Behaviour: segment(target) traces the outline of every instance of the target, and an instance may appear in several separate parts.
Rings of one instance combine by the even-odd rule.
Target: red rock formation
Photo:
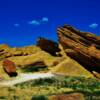
[[[64,26],[57,29],[57,30],[59,42],[60,43],[67,54],[69,56],[74,59],[81,64],[86,68],[91,71],[96,70],[94,71],[100,72],[100,37],[98,37],[91,33],[85,32],[81,32],[78,30],[77,30],[74,28],[68,25],[66,25]],[[66,49],[70,49],[71,50],[66,50]]]
[[[48,68],[44,61],[43,60],[39,60],[34,62],[24,65],[26,66],[23,66],[22,70],[27,72],[31,72],[38,71],[40,69],[42,69],[43,70]]]
[[[33,67],[35,66],[40,67],[38,66],[45,67],[46,65],[43,60],[39,60],[34,62],[24,65],[26,66],[23,67],[32,66],[30,67],[34,66]]]
[[[16,67],[14,63],[14,62],[11,61],[7,59],[4,59],[3,64],[4,71],[11,77],[16,76],[17,76]]]
[[[83,94],[79,93],[71,93],[69,94],[65,94],[53,95],[49,97],[49,100],[85,100],[85,98]]]
[[[59,47],[58,49],[58,44],[57,43],[47,39],[43,38],[39,38],[37,41],[37,46],[38,46],[43,50],[49,53],[54,56],[58,55],[56,53],[60,51]]]

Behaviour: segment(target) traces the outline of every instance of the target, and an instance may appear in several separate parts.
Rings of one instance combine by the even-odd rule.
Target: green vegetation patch
[[[39,66],[26,66],[28,67],[21,68],[22,72],[33,72],[44,71],[48,70],[47,66],[41,66],[43,67]]]
[[[5,88],[1,87],[0,88],[3,91],[1,92],[0,93],[0,98],[8,97],[9,98],[18,98],[18,100],[23,100],[21,99],[28,100],[47,100],[47,97],[53,95],[61,94],[76,93],[76,92],[84,94],[84,95],[86,99],[87,100],[99,100],[100,98],[100,80],[93,78],[76,77],[55,77],[53,78],[49,78],[33,80],[26,82],[18,84],[12,87]]]
[[[62,87],[65,88],[71,88],[75,90],[76,91],[78,91],[90,93],[98,93],[99,95],[100,91],[100,80],[94,78],[90,78],[78,77],[54,77],[56,78],[51,78],[39,79],[34,81],[30,81],[15,85],[18,87],[21,86],[19,87],[26,86],[32,86],[30,87],[37,86],[52,86],[62,88]]]

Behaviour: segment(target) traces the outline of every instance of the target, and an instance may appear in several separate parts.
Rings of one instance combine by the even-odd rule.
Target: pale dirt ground
[[[19,83],[25,82],[31,80],[43,78],[51,78],[55,76],[51,73],[49,72],[47,73],[35,73],[31,74],[33,73],[27,73],[29,74],[23,73],[19,74],[16,78],[12,78],[11,80],[3,81],[0,82],[0,86],[12,86]]]

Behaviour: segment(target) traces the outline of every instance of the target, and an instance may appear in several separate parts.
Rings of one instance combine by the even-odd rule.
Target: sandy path
[[[36,73],[32,74],[28,73],[30,74],[21,73],[17,78],[10,80],[6,81],[2,81],[0,82],[0,86],[12,86],[19,83],[25,82],[31,80],[42,78],[48,78],[53,77],[55,76],[51,73]]]

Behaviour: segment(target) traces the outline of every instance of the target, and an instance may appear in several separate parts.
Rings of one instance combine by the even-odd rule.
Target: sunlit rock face
[[[11,77],[17,76],[16,67],[16,65],[14,64],[15,63],[7,59],[4,59],[3,62],[3,67],[5,72]]]
[[[88,32],[82,32],[76,29],[71,26],[67,25],[65,25],[63,26],[58,28],[57,30],[59,43],[61,44],[67,55],[68,56],[75,60],[82,65],[87,69],[92,72],[92,71],[96,71],[100,73],[100,37]]]

